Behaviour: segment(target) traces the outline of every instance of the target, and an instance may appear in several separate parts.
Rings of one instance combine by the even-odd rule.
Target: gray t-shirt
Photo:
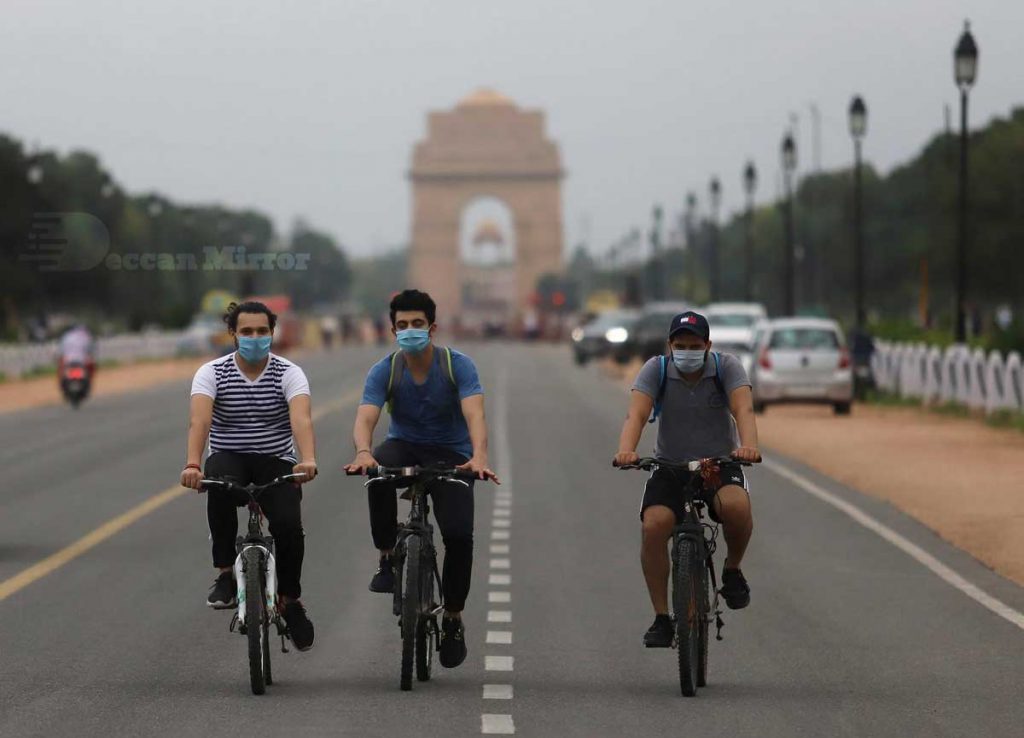
[[[658,428],[655,457],[680,464],[703,458],[729,455],[739,444],[735,423],[730,411],[727,397],[723,396],[716,383],[714,355],[709,354],[702,377],[694,384],[687,382],[678,371],[670,358],[667,362],[667,381]],[[723,353],[719,355],[719,369],[722,385],[727,395],[742,386],[750,386],[750,382],[740,360],[732,355]],[[659,357],[652,357],[641,369],[632,388],[656,399],[659,391],[660,377]]]

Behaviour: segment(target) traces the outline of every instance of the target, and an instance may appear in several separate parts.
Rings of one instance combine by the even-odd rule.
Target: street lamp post
[[[965,21],[965,26],[954,52],[954,76],[961,95],[961,124],[959,192],[959,231],[957,261],[956,292],[956,341],[963,344],[966,340],[966,324],[967,320],[965,303],[967,286],[968,196],[968,93],[975,81],[977,73],[978,49],[969,27],[969,22]]]
[[[719,211],[721,203],[721,185],[718,177],[714,176],[710,181],[709,188],[711,211],[710,244],[709,253],[710,301],[714,302],[720,299],[721,286],[720,281],[719,234]]]
[[[757,173],[753,161],[748,161],[743,173],[743,181],[747,199],[745,246],[745,265],[746,269],[744,287],[745,301],[753,302],[753,216],[754,198],[757,182]]]
[[[854,96],[849,109],[849,125],[854,144],[855,163],[854,170],[854,221],[855,243],[855,305],[856,325],[859,330],[863,330],[866,322],[865,301],[865,267],[863,229],[862,174],[861,144],[867,128],[867,108],[861,96]]]
[[[649,274],[652,297],[655,301],[663,299],[663,283],[661,257],[661,237],[663,210],[660,205],[655,205],[652,211],[652,227],[649,235],[651,248],[651,262]]]
[[[785,246],[784,263],[785,267],[784,304],[784,314],[789,315],[795,314],[795,270],[794,266],[795,254],[793,215],[793,184],[792,180],[796,165],[796,145],[791,133],[787,133],[782,141],[781,154],[784,176],[786,203],[784,208]]]

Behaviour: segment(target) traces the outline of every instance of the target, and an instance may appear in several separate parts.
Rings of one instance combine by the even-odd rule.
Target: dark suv
[[[640,316],[631,332],[625,348],[630,355],[645,360],[653,356],[664,354],[666,350],[668,330],[673,317],[692,308],[689,304],[678,302],[656,302],[646,304],[643,308]]]

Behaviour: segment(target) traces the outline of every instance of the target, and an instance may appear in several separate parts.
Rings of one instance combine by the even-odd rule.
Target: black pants
[[[437,482],[430,485],[428,489],[433,505],[434,516],[439,527],[445,550],[442,574],[442,590],[445,608],[451,611],[462,611],[470,588],[473,552],[474,499],[472,484],[469,489],[458,484]],[[464,456],[448,448],[415,444],[397,440],[387,440],[375,449],[374,457],[382,466],[405,466],[433,464],[438,462],[461,464],[468,460]],[[391,550],[395,545],[397,533],[397,499],[395,486],[376,484],[369,487],[368,494],[372,538],[377,550]]]
[[[293,598],[301,596],[300,578],[304,553],[304,534],[301,517],[301,485],[286,483],[266,490],[259,495],[259,504],[269,523],[269,532],[274,538],[279,594]],[[213,565],[218,568],[233,566],[236,556],[235,544],[238,528],[237,507],[247,505],[248,497],[244,493],[210,489],[207,493],[207,511],[212,540]],[[216,452],[206,460],[205,473],[208,477],[227,478],[241,484],[263,484],[279,476],[292,473],[293,463],[275,457],[250,453]]]

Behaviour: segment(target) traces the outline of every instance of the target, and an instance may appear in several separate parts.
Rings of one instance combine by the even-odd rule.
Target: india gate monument
[[[543,111],[523,109],[499,93],[484,88],[464,98],[453,110],[429,112],[427,137],[416,144],[409,176],[412,186],[412,234],[409,261],[409,284],[432,294],[444,322],[459,321],[466,327],[488,322],[506,324],[528,310],[539,276],[563,271],[561,184],[563,173],[557,144],[545,137]]]

